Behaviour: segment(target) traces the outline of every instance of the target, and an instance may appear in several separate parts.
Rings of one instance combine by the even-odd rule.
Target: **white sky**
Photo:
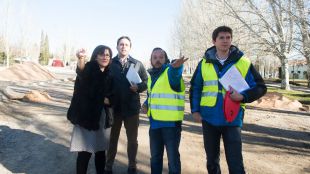
[[[21,40],[22,32],[31,42],[39,44],[42,30],[49,36],[50,52],[59,52],[62,48],[65,42],[78,48],[82,47],[87,48],[89,55],[97,45],[103,44],[111,47],[115,56],[117,53],[115,48],[117,39],[122,35],[126,35],[131,38],[133,45],[131,55],[136,58],[143,61],[148,61],[151,51],[155,47],[161,47],[169,52],[172,44],[171,35],[174,29],[174,26],[178,16],[181,0],[81,0],[0,0],[0,34],[3,34],[7,26],[9,39],[11,43],[17,43]],[[3,25],[7,17],[9,25]],[[9,7],[8,14],[5,10]]]

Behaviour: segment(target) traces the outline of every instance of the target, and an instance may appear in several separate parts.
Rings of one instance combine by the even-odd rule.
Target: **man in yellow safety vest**
[[[142,108],[149,118],[150,122],[150,128],[149,133],[150,139],[151,161],[151,174],[161,174],[163,166],[163,157],[164,147],[166,148],[169,166],[169,173],[173,173],[177,174],[181,173],[181,165],[180,160],[179,147],[181,136],[181,126],[184,115],[185,89],[184,82],[182,78],[183,64],[187,59],[183,57],[175,60],[172,64],[168,64],[169,60],[165,51],[159,47],[152,50],[151,61],[152,68],[148,71],[150,75],[147,86],[148,88],[148,97]]]
[[[220,150],[220,140],[222,135],[224,145],[226,158],[229,170],[229,173],[235,173],[240,174],[245,173],[242,154],[241,128],[245,109],[245,104],[256,100],[264,95],[267,90],[262,78],[251,63],[237,47],[232,45],[232,29],[226,26],[220,26],[213,31],[212,38],[214,46],[206,50],[205,55],[198,65],[191,80],[190,96],[191,110],[193,116],[196,121],[202,122],[204,143],[205,150],[207,157],[207,171],[212,174],[217,174],[221,173],[219,164]],[[233,67],[233,66],[238,70],[249,86],[249,89],[237,93],[237,89],[230,88],[230,100],[236,102],[240,102],[240,106],[239,111],[233,121],[225,119],[224,110],[223,112],[224,96],[227,89],[225,90],[219,80],[229,69]]]

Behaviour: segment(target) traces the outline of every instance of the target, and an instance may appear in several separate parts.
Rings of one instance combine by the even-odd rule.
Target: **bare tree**
[[[273,0],[259,1],[245,0],[243,6],[236,6],[229,0],[224,0],[225,4],[226,4],[230,11],[232,16],[239,20],[249,31],[249,32],[253,33],[260,43],[266,46],[266,51],[270,52],[277,57],[278,57],[281,62],[281,80],[282,78],[281,88],[289,90],[290,88],[289,82],[288,61],[288,56],[291,52],[293,43],[293,31],[294,25],[292,16],[283,9],[284,6],[287,10],[292,8],[292,4],[291,0],[284,1],[282,0]],[[253,18],[246,18],[243,16],[250,16]]]
[[[1,34],[0,36],[0,61],[3,65],[4,63],[4,59],[6,58],[5,55],[5,49],[4,44],[5,46],[4,42],[5,44],[4,38]]]
[[[23,2],[21,5],[21,11],[20,9],[21,16],[23,19],[21,23],[19,25],[21,37],[20,38],[20,56],[26,57],[30,57],[30,50],[32,49],[33,45],[33,41],[30,36],[31,31],[33,31],[32,19],[28,9],[27,10],[27,6],[26,2]]]
[[[296,51],[306,59],[308,68],[307,67],[308,83],[308,87],[310,87],[310,38],[309,40],[310,34],[310,20],[309,16],[310,12],[310,3],[309,1],[299,0],[292,0],[292,8],[288,7],[282,6],[277,2],[275,2],[277,6],[281,7],[282,11],[283,10],[290,15],[290,20],[293,20],[298,30],[296,34],[295,32],[294,38],[295,42],[292,46]]]
[[[215,8],[220,4],[218,2],[214,2],[209,0],[206,1],[202,0],[187,1],[183,0],[180,15],[176,23],[176,29],[174,35],[174,52],[175,56],[181,54],[191,59],[185,63],[185,72],[189,73],[193,73],[196,66],[203,56],[205,50],[212,45],[211,33],[215,26],[214,24],[222,24],[223,21],[216,20],[220,18],[217,15]]]
[[[10,3],[9,2],[11,1],[7,1],[7,3],[5,7],[5,18],[3,24],[4,22],[4,35],[3,33],[5,51],[6,59],[6,66],[9,67],[10,57],[10,49],[9,36],[8,32],[9,24],[9,17]]]
[[[233,39],[233,44],[237,46],[246,53],[247,56],[252,59],[254,55],[259,55],[264,56],[264,45],[258,42],[253,33],[249,32],[247,28],[237,19],[229,15],[230,11],[225,2],[223,1],[199,0],[195,0],[189,1],[183,0],[181,8],[180,15],[176,23],[176,29],[173,34],[174,46],[174,54],[176,55],[181,54],[191,59],[185,63],[185,72],[192,73],[196,66],[203,56],[206,49],[213,45],[211,36],[212,32],[217,26],[224,25],[230,26],[234,30]],[[237,3],[243,5],[238,0],[233,3]]]
[[[76,60],[75,55],[75,49],[76,51],[75,47],[72,46],[71,42],[67,41],[63,44],[63,49],[61,50],[60,57],[62,57],[62,58],[65,63],[70,63],[68,62],[74,61]]]
[[[307,66],[308,66],[307,70],[308,78],[308,87],[310,87],[310,31],[309,6],[307,10],[306,7],[306,5],[304,1],[302,0],[295,0],[296,12],[296,14],[294,13],[295,11],[291,11],[291,13],[295,20],[297,25],[300,32],[299,36],[298,34],[296,40],[299,41],[300,45],[297,44],[294,48],[300,53],[304,56],[307,61]]]

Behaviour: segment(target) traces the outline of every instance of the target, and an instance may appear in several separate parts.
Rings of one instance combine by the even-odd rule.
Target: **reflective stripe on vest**
[[[153,98],[163,98],[178,99],[185,99],[185,96],[184,95],[174,94],[170,94],[156,93],[152,93],[151,96]]]
[[[206,59],[203,59],[202,63],[201,64],[201,71],[203,79],[203,86],[200,104],[202,106],[206,106],[211,107],[215,106],[217,99],[218,93],[222,93],[223,98],[225,94],[225,89],[219,90],[218,79],[218,77],[214,67],[212,63],[206,63]],[[249,69],[251,63],[250,62],[247,58],[243,57],[241,57],[238,61],[238,62],[234,64],[241,74],[244,79]],[[243,103],[242,102],[241,107],[245,108],[245,104]]]
[[[148,111],[147,115],[149,116],[151,115],[154,120],[167,121],[179,121],[183,120],[184,115],[185,97],[185,85],[183,79],[181,79],[181,92],[175,92],[175,91],[171,89],[168,77],[168,69],[170,68],[166,68],[166,69],[160,76],[155,83],[152,89],[151,88],[151,77],[148,78]]]

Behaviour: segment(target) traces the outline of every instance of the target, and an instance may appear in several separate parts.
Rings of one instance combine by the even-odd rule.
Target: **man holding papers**
[[[137,173],[136,168],[136,158],[138,146],[137,135],[138,137],[139,114],[141,105],[140,104],[140,98],[139,94],[147,89],[147,74],[143,64],[139,61],[131,57],[129,54],[131,47],[131,42],[130,38],[126,36],[121,36],[117,41],[117,45],[118,55],[112,59],[112,62],[110,68],[114,78],[116,90],[116,95],[119,100],[115,105],[114,116],[114,123],[111,130],[110,143],[109,149],[107,155],[106,169],[106,173],[112,173],[112,169],[114,161],[117,151],[118,141],[122,124],[124,124],[126,130],[127,140],[128,170],[129,174]],[[129,76],[126,75],[130,69]]]
[[[207,156],[207,168],[209,173],[214,174],[221,173],[219,164],[220,150],[220,139],[223,138],[226,158],[229,170],[229,173],[235,173],[240,174],[245,172],[243,164],[241,134],[241,130],[245,108],[245,103],[253,102],[263,96],[267,90],[262,78],[251,63],[238,48],[232,45],[232,29],[226,26],[220,26],[213,31],[212,38],[214,46],[206,50],[205,55],[198,65],[191,80],[190,97],[191,111],[195,120],[202,122],[204,142],[205,151]],[[227,119],[227,111],[233,111],[238,110],[232,119]]]

